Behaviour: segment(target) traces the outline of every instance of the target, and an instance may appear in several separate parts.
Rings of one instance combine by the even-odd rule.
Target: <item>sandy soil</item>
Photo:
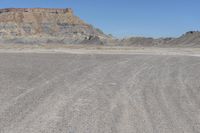
[[[131,54],[135,55],[136,54],[155,55],[180,55],[195,56],[199,56],[200,54],[200,48],[179,48],[181,47],[173,48],[169,48],[149,47],[131,47],[121,46],[123,47],[117,46],[101,46],[79,45],[58,45],[60,44],[54,45],[8,45],[1,45],[0,43],[0,53],[59,53],[78,54],[121,54],[126,54],[130,55]]]

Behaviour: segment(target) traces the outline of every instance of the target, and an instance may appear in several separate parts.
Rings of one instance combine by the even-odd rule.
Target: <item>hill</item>
[[[71,44],[84,42],[86,43],[90,43],[91,38],[95,38],[99,40],[108,37],[102,33],[102,32],[90,25],[86,23],[78,17],[73,14],[73,10],[69,8],[65,9],[35,8],[9,8],[5,9],[0,9],[0,36],[1,40],[5,42],[16,43],[61,43]]]
[[[125,38],[117,42],[118,45],[129,46],[134,46],[141,47],[139,46],[146,47],[200,47],[200,32],[196,31],[190,31],[177,38],[162,38],[154,39],[156,38],[139,37],[135,37]]]

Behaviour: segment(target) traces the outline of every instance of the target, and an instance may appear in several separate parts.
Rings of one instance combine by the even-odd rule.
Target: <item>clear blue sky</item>
[[[144,36],[155,37],[178,36],[182,34],[187,31],[194,30],[200,30],[200,0],[0,0],[0,8],[17,7],[37,7],[64,8],[69,7],[73,8],[76,15],[80,17],[87,22],[101,29],[106,33],[110,33],[114,35],[119,37],[130,36]]]

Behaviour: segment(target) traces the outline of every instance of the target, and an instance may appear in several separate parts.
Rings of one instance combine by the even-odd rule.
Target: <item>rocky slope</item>
[[[103,39],[108,37],[92,26],[86,23],[72,13],[74,12],[70,8],[64,9],[58,9],[32,8],[9,8],[7,9],[0,9],[0,40],[4,42],[17,43],[63,43],[68,44],[81,43],[83,42],[88,43],[95,38],[99,41]]]
[[[169,44],[167,45],[173,46],[173,45],[185,47],[200,47],[200,32],[198,31],[190,31],[184,34],[178,38],[173,39],[167,43]]]
[[[190,31],[177,38],[158,38],[158,39],[142,37],[133,37],[127,38],[120,40],[117,41],[118,46],[119,45],[128,46],[135,46],[150,47],[154,46],[159,47],[200,47],[200,32],[196,31]]]

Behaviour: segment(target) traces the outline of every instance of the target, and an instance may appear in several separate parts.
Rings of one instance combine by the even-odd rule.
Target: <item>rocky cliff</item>
[[[102,39],[108,37],[92,26],[86,23],[76,16],[73,13],[72,9],[68,8],[67,9],[33,8],[9,8],[7,9],[0,9],[0,37],[4,42],[23,43],[64,43],[68,44],[73,43],[89,42],[91,38],[95,38]]]

